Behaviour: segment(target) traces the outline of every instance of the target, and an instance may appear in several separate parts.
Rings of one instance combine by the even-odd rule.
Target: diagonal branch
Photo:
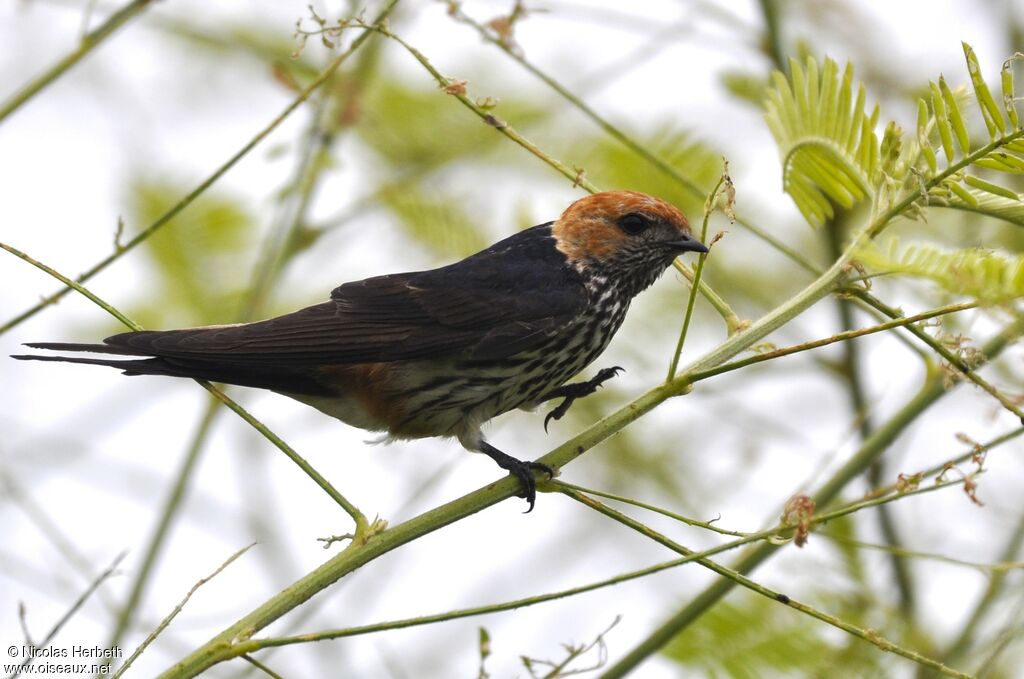
[[[794,530],[793,526],[779,524],[769,529],[747,534],[737,534],[740,538],[701,551],[687,552],[684,556],[587,584],[555,592],[527,597],[499,603],[347,628],[279,637],[270,637],[245,641],[236,647],[236,654],[241,655],[261,649],[331,640],[436,623],[517,609],[579,595],[657,573],[689,563],[698,562],[754,542],[771,539],[790,539]],[[918,488],[852,504],[832,512],[819,514],[810,518],[809,525],[824,525],[838,518],[870,508],[876,508],[907,497],[930,493],[953,486],[963,486],[964,478],[957,478]],[[579,493],[585,496],[594,495],[593,491],[555,480],[551,484],[559,491],[574,499]]]
[[[218,575],[236,560],[253,547],[257,543],[251,543],[235,552],[210,574],[197,581],[174,608],[143,641],[114,674],[113,679],[120,677],[182,610],[197,590]]]
[[[721,575],[726,582],[732,582],[844,631],[875,645],[881,649],[901,656],[948,676],[964,679],[970,679],[970,675],[952,669],[939,662],[889,641],[873,630],[858,627],[839,618],[825,613],[754,581],[737,571],[706,558],[695,559],[701,565]],[[693,556],[694,552],[634,519],[576,491],[565,489],[565,493],[570,497],[684,556]],[[624,676],[614,673],[614,668],[603,677]]]
[[[249,153],[272,132],[320,87],[330,79],[338,68],[368,39],[370,32],[366,32],[356,37],[349,48],[340,54],[277,116],[208,177],[155,221],[112,253],[75,279],[76,283],[84,283],[103,270],[158,231],[185,209]],[[55,304],[72,289],[68,286],[42,299],[39,303],[0,326],[0,335],[30,318],[48,306]],[[390,0],[375,21],[384,21],[399,0]]]
[[[474,29],[484,40],[498,48],[549,87],[594,123],[603,131],[674,182],[696,200],[704,200],[706,193],[691,180],[667,162],[625,133],[567,88],[528,60],[490,32],[485,26],[463,12],[457,4],[453,4],[449,11],[456,20]],[[767,231],[737,215],[736,222],[806,270],[814,273],[815,266],[800,253]]]
[[[918,416],[947,393],[940,374],[931,373],[918,392],[888,422],[877,428],[850,460],[827,481],[814,496],[815,506],[825,507],[837,498],[841,490],[870,467]],[[625,676],[675,636],[685,630],[733,589],[736,582],[721,578],[695,597],[692,601],[660,625],[648,637],[602,675],[602,679],[616,679]],[[984,345],[985,356],[991,360],[1024,332],[1024,316],[1012,323]],[[747,574],[774,555],[780,549],[773,544],[763,543],[752,549],[732,567],[738,573]]]
[[[301,456],[278,436],[223,392],[208,381],[197,379],[195,381],[237,414],[283,452],[348,513],[356,524],[356,535],[360,536],[369,529],[369,524],[363,514],[341,494]],[[78,283],[64,276],[55,270],[22,252],[0,241],[0,248],[31,264],[62,282],[68,289],[72,289],[86,297],[112,315],[132,330],[141,330],[141,327],[118,310]]]
[[[78,47],[41,74],[29,82],[11,96],[7,101],[0,105],[0,123],[36,95],[63,75],[83,58],[100,45],[116,31],[133,18],[141,13],[153,0],[133,0],[109,17],[106,22],[82,37]]]

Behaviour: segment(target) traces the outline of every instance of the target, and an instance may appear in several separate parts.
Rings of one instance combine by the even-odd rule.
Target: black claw
[[[552,419],[556,420],[560,420],[568,410],[575,399],[575,397],[566,397],[559,406],[553,409],[545,416],[544,423],[544,427],[545,433],[547,433],[549,423]]]
[[[600,385],[605,381],[614,377],[621,372],[625,372],[624,368],[620,366],[613,366],[613,367],[601,369],[597,374],[590,382],[595,383],[595,388]]]
[[[564,385],[553,390],[543,400],[554,398],[563,397],[564,399],[557,407],[553,409],[545,416],[544,429],[546,433],[551,419],[559,420],[564,416],[576,399],[592,394],[606,381],[614,377],[620,372],[625,372],[624,368],[617,366],[612,367],[601,369],[593,378],[585,382]]]
[[[536,479],[534,475],[534,471],[542,471],[551,479],[554,475],[553,471],[547,464],[529,461],[522,461],[499,450],[484,441],[480,445],[480,450],[513,476],[520,480],[524,491],[519,495],[526,499],[529,506],[525,513],[529,513],[533,510],[536,498]]]

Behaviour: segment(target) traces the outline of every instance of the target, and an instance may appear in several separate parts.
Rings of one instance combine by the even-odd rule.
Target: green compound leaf
[[[962,45],[973,87],[991,139],[995,139],[998,135],[1006,132],[1006,125],[1001,112],[981,74],[980,66],[976,56],[971,46],[963,41]]]
[[[960,187],[962,193],[956,193],[945,196],[931,196],[931,204],[940,207],[945,207],[963,210],[1003,220],[1018,226],[1024,226],[1024,203],[1018,198],[1009,198],[1003,195],[987,191],[973,190]],[[967,196],[965,200],[963,194]]]
[[[827,59],[820,71],[817,62],[808,58],[803,67],[798,61],[791,61],[791,81],[779,72],[773,73],[773,86],[768,92],[766,104],[766,120],[779,146],[783,161],[784,190],[789,193],[806,219],[814,226],[819,226],[833,215],[833,202],[848,209],[858,202],[875,196],[874,184],[880,174],[880,156],[878,140],[874,130],[878,117],[878,107],[869,115],[865,109],[865,89],[862,83],[854,83],[852,66],[848,65],[841,74],[835,61]],[[898,149],[898,144],[891,141],[889,149]]]
[[[873,243],[866,244],[857,254],[858,261],[870,270],[881,273],[929,279],[950,293],[972,298],[986,304],[1000,304],[1024,298],[1024,255],[1013,255],[975,248],[949,251],[929,244],[915,243],[903,248],[895,238],[883,247]]]

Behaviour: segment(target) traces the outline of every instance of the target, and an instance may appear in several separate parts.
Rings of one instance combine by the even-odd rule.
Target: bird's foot
[[[550,420],[560,420],[566,413],[576,399],[592,394],[605,382],[615,376],[620,372],[624,372],[624,368],[617,366],[600,370],[593,378],[585,382],[564,385],[555,389],[547,395],[545,399],[563,397],[564,399],[558,406],[550,411],[545,417],[544,428],[546,433]]]
[[[497,449],[484,440],[480,444],[480,450],[513,476],[520,480],[524,491],[519,495],[527,500],[529,507],[525,513],[531,512],[534,507],[536,496],[536,478],[533,472],[540,471],[546,474],[549,478],[553,478],[554,472],[549,466],[542,463],[520,460]]]

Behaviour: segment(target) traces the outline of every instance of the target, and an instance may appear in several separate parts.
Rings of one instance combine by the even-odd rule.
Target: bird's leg
[[[520,460],[499,450],[485,441],[480,441],[478,449],[492,459],[501,467],[520,480],[523,487],[523,494],[529,505],[527,513],[533,510],[536,494],[536,481],[533,471],[541,471],[553,478],[554,472],[550,467],[542,463]]]
[[[583,382],[563,385],[552,390],[540,398],[541,402],[556,398],[565,398],[560,404],[546,415],[544,422],[545,432],[551,419],[558,420],[562,418],[576,399],[592,394],[606,381],[612,378],[619,372],[624,372],[623,367],[615,366],[602,369],[590,380]]]

